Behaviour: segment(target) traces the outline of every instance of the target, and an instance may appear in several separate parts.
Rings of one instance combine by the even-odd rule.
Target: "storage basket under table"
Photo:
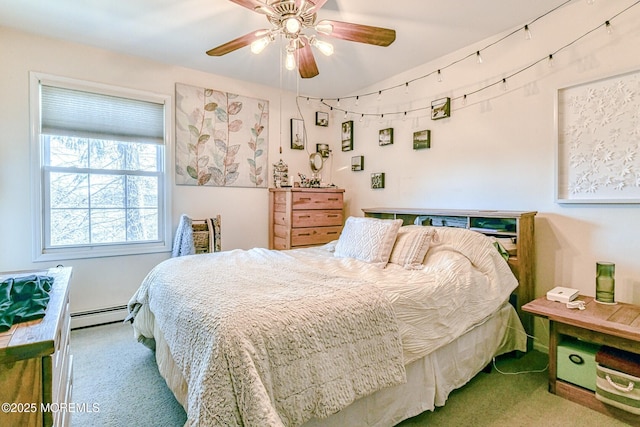
[[[595,395],[597,399],[607,404],[624,410],[633,414],[640,415],[640,355],[605,346],[604,345],[596,355],[597,368],[596,391]]]

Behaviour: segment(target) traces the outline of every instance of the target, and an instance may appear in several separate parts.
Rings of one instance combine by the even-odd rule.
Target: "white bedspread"
[[[321,247],[280,252],[261,249],[241,250],[170,259],[162,263],[150,273],[130,303],[130,311],[138,304],[148,304],[163,332],[174,360],[182,371],[188,386],[188,425],[298,425],[312,417],[321,418],[378,389],[405,381],[403,366],[451,342],[495,311],[506,301],[517,283],[505,261],[484,236],[464,230],[438,228],[441,244],[430,249],[423,270],[406,270],[390,263],[384,270],[353,259],[332,257],[332,243]]]
[[[392,306],[381,290],[361,280],[329,275],[321,270],[310,269],[285,252],[251,249],[175,258],[163,262],[149,274],[130,304],[148,303],[160,326],[175,362],[182,371],[188,386],[188,425],[213,426],[297,426],[313,417],[325,417],[345,407],[357,399],[382,388],[406,381],[400,337]]]

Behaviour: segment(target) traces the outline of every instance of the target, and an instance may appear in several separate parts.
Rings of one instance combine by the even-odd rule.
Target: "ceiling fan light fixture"
[[[288,51],[286,55],[285,62],[285,68],[290,71],[294,70],[296,67],[296,61],[294,53]]]
[[[325,22],[319,22],[315,27],[316,31],[323,34],[327,35],[331,35],[333,31],[333,27],[334,26],[329,23]]]
[[[269,37],[265,36],[256,40],[251,43],[250,48],[252,53],[257,54],[261,53],[271,41]]]
[[[284,28],[286,33],[290,35],[293,35],[298,34],[302,26],[300,21],[298,18],[294,17],[289,17],[284,20]]]
[[[334,48],[332,44],[319,40],[314,36],[312,36],[309,41],[311,45],[315,47],[322,53],[327,56],[331,56],[334,52]]]

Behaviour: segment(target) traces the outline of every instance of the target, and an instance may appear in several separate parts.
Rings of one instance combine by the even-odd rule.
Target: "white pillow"
[[[400,265],[408,269],[417,269],[421,268],[426,255],[432,243],[437,240],[436,230],[431,227],[415,226],[400,227],[396,240],[388,262]]]
[[[348,257],[353,258],[382,267],[386,266],[395,242],[398,231],[402,224],[402,219],[393,220],[364,217],[348,217],[344,227],[336,245],[334,256],[339,257]]]

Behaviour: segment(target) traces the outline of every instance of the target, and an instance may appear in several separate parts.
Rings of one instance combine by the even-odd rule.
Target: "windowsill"
[[[125,248],[105,247],[91,247],[67,249],[49,250],[47,252],[34,254],[33,258],[33,262],[40,262],[57,261],[75,259],[84,259],[108,257],[123,256],[139,255],[168,252],[171,252],[171,247],[161,244],[142,244],[138,245],[132,245]]]

